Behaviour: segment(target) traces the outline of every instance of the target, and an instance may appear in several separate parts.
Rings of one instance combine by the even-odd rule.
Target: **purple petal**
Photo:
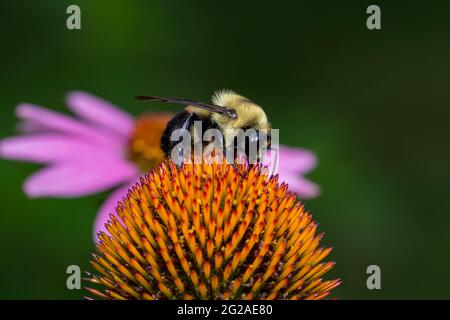
[[[7,138],[0,141],[0,157],[10,159],[21,160],[38,163],[45,163],[57,161],[86,158],[90,158],[92,154],[103,152],[107,155],[112,156],[120,156],[120,153],[116,154],[108,148],[97,145],[93,145],[85,141],[75,138],[67,136],[55,134],[37,134],[33,135],[27,135]]]
[[[36,123],[32,121],[22,121],[16,125],[16,131],[23,133],[29,134],[34,133],[43,133],[48,131],[45,127]]]
[[[81,117],[96,124],[127,137],[133,132],[134,124],[134,119],[127,113],[108,102],[102,99],[88,93],[79,91],[75,91],[68,94],[67,99],[67,104],[72,111]]]
[[[71,117],[31,104],[21,104],[16,107],[16,112],[18,117],[29,123],[33,123],[35,126],[44,127],[49,131],[54,131],[76,136],[84,139],[88,141],[92,141],[113,147],[122,147],[124,141],[117,138],[116,135],[108,134],[100,129],[96,128],[90,127]]]
[[[289,171],[300,173],[305,173],[311,171],[315,167],[317,163],[317,159],[314,153],[310,151],[305,149],[289,147],[280,144],[280,170]]]
[[[131,183],[121,187],[111,193],[107,198],[98,211],[94,225],[93,236],[96,243],[98,240],[97,234],[102,231],[108,233],[105,227],[106,222],[110,219],[110,214],[117,216],[116,208],[118,204],[127,193],[129,188],[133,185]]]
[[[280,171],[279,175],[279,179],[280,183],[283,182],[287,183],[289,186],[288,190],[297,193],[300,198],[304,199],[308,199],[317,197],[320,193],[320,187],[316,184],[310,181],[299,175],[297,176],[291,173],[287,173]]]
[[[131,179],[139,174],[139,170],[133,164],[121,159],[112,157],[105,157],[105,154],[90,154],[90,159],[73,160],[56,164],[37,172],[27,179],[24,185],[24,191],[30,197],[79,197],[95,193],[106,190]]]

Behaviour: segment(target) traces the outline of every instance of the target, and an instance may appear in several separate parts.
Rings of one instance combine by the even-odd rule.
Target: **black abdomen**
[[[175,115],[168,123],[161,137],[161,149],[165,154],[168,159],[171,154],[173,147],[177,145],[181,141],[171,141],[171,138],[173,131],[184,128],[191,132],[191,128],[195,121],[202,121],[202,136],[205,131],[211,128],[218,128],[208,119],[201,118],[197,115],[186,111],[182,111]],[[191,137],[191,142],[194,143],[194,137]]]

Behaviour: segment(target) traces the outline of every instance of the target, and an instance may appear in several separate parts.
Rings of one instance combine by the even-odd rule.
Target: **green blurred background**
[[[215,89],[231,88],[263,104],[275,128],[281,128],[281,143],[313,149],[321,163],[308,177],[322,186],[321,197],[305,202],[326,235],[323,242],[334,247],[332,258],[337,264],[331,275],[345,281],[332,295],[342,299],[363,299],[450,298],[450,213],[449,190],[450,42],[450,2],[404,1],[278,1],[269,3],[233,1],[218,3],[211,1],[20,1],[0,3],[0,124],[0,138],[13,135],[16,122],[14,107],[20,102],[27,101],[67,112],[62,99],[67,90],[86,90],[111,101],[136,115],[151,107],[132,100],[136,94],[173,95],[206,101]],[[66,267],[72,263],[89,270],[89,254],[93,248],[91,234],[96,211],[108,193],[77,199],[46,199],[28,200],[21,191],[21,183],[39,166],[0,160],[0,298],[80,299],[84,292],[66,289]],[[382,31],[370,31],[365,27],[367,5],[379,4],[382,11]],[[82,31],[71,31],[66,28],[66,7],[78,3],[82,13]],[[366,267],[372,264],[380,265],[382,273],[382,290],[366,289]]]

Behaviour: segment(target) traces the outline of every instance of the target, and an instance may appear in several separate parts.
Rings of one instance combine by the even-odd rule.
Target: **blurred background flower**
[[[98,231],[104,230],[104,224],[108,214],[115,211],[115,206],[139,175],[164,160],[164,156],[159,147],[159,138],[172,114],[148,114],[136,121],[126,112],[99,98],[84,92],[71,92],[67,98],[68,107],[80,118],[73,118],[32,104],[20,104],[16,109],[17,116],[23,121],[20,127],[25,130],[25,135],[0,140],[0,157],[44,164],[48,166],[35,173],[24,182],[23,190],[30,197],[78,197],[109,190],[114,187],[120,187],[112,192],[101,207],[94,225],[94,238]]]

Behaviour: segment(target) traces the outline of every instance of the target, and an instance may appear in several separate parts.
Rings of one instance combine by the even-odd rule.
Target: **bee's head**
[[[270,127],[267,117],[263,109],[252,101],[229,90],[222,90],[215,93],[212,99],[213,104],[235,110],[237,115],[237,119],[231,119],[222,115],[216,114],[211,115],[212,120],[217,123],[224,134],[224,138],[226,147],[234,149],[237,153],[244,153],[250,162],[259,162],[261,155],[261,151],[269,149],[271,144]]]
[[[230,90],[221,90],[214,93],[212,100],[213,104],[222,107],[235,110],[237,117],[233,118],[228,117],[218,114],[212,114],[211,118],[223,129],[231,128],[235,129],[252,128],[257,130],[264,129],[270,129],[270,125],[263,109],[258,105],[252,101]]]
[[[270,130],[262,129],[261,130],[252,128],[243,128],[239,133],[233,136],[233,149],[235,154],[237,155],[241,154],[245,156],[249,163],[255,164],[260,162],[262,158],[264,153],[271,148],[271,134]]]

